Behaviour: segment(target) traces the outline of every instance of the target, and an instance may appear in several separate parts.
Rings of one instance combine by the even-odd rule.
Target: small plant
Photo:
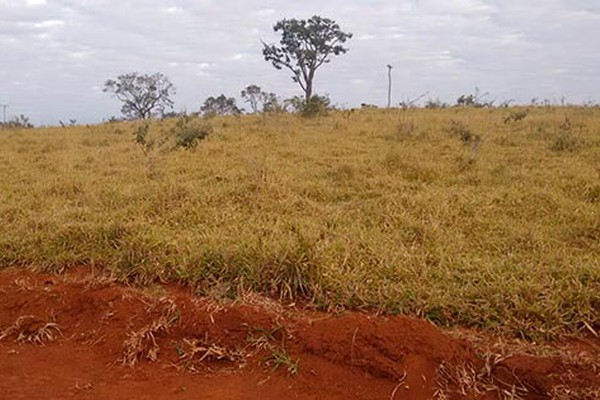
[[[175,147],[180,147],[186,149],[191,149],[196,147],[199,140],[205,139],[212,131],[212,127],[207,123],[203,125],[199,124],[198,119],[184,114],[177,120],[172,132],[175,138]]]
[[[290,375],[297,375],[299,368],[299,360],[293,360],[290,354],[283,349],[276,347],[271,347],[271,352],[269,356],[265,359],[265,364],[270,367],[273,372],[277,370],[282,366],[286,367],[287,370]]]
[[[150,152],[154,147],[154,141],[150,140],[149,135],[149,129],[150,127],[148,122],[142,122],[134,131],[134,142],[140,147],[144,154],[144,155],[148,156]]]
[[[468,154],[462,155],[458,158],[460,170],[468,170],[475,162],[475,158],[484,139],[478,134],[473,133],[466,125],[459,121],[452,120],[450,126],[446,129],[451,136],[458,137],[464,148],[470,148]]]
[[[278,326],[272,329],[254,328],[249,329],[247,342],[258,351],[263,350],[268,352],[268,355],[263,359],[265,366],[270,367],[273,372],[277,370],[282,366],[286,367],[289,375],[297,375],[299,368],[299,360],[293,360],[290,354],[285,348],[283,326]],[[282,341],[278,344],[271,343],[275,341],[279,335]]]
[[[526,118],[528,114],[528,110],[524,110],[522,111],[518,111],[512,112],[504,118],[504,123],[507,124],[513,122],[518,122]]]
[[[550,145],[550,150],[557,152],[573,152],[577,150],[581,147],[580,139],[572,133],[572,126],[571,122],[569,118],[565,116],[564,120],[558,125],[557,131],[557,135],[553,141]]]
[[[447,130],[451,136],[457,136],[465,147],[471,144],[476,143],[481,141],[480,135],[474,134],[466,125],[459,121],[452,120],[450,126]]]

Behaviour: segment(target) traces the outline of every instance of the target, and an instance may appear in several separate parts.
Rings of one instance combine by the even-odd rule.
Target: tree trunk
[[[313,82],[312,81],[312,77],[308,79],[307,80],[306,84],[305,97],[305,103],[308,104],[312,96],[312,92],[313,90],[312,86]]]

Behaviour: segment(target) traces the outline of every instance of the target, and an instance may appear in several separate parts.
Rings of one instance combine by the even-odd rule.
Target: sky
[[[335,20],[343,30],[354,35],[346,44],[350,52],[333,60],[318,71],[315,80],[315,92],[328,95],[340,107],[355,107],[367,103],[385,106],[387,102],[387,65],[392,64],[393,104],[421,96],[453,103],[462,94],[473,93],[477,87],[487,100],[530,103],[532,98],[575,103],[600,102],[600,0],[586,0],[282,0],[0,0],[0,104],[8,104],[7,117],[25,114],[36,124],[53,124],[75,118],[79,123],[94,123],[120,114],[120,102],[101,90],[106,80],[130,72],[165,74],[176,86],[175,111],[197,111],[207,97],[225,94],[240,99],[240,91],[249,84],[256,84],[285,98],[303,93],[285,70],[275,70],[261,55],[261,40],[276,44],[280,37],[271,29],[277,21],[286,18],[305,19],[317,15]]]

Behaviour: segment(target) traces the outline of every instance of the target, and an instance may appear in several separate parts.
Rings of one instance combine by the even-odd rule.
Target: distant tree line
[[[22,114],[11,118],[5,122],[0,121],[0,128],[5,129],[27,129],[35,127],[30,121],[29,117]]]
[[[268,44],[262,41],[262,56],[278,70],[286,69],[292,73],[291,79],[301,87],[303,95],[285,99],[279,98],[275,93],[266,91],[256,84],[250,84],[241,91],[240,97],[247,106],[249,113],[272,113],[287,112],[298,113],[307,117],[324,115],[333,107],[328,96],[314,94],[314,84],[317,71],[326,64],[330,63],[332,57],[345,54],[349,49],[343,46],[352,37],[352,33],[344,32],[335,21],[316,15],[306,20],[290,19],[279,20],[272,29],[281,36],[278,44]],[[145,74],[131,72],[106,81],[104,85],[104,92],[111,93],[122,102],[121,112],[125,119],[137,119],[144,120],[155,117],[167,118],[182,115],[172,111],[174,102],[172,98],[175,93],[175,87],[163,73]],[[397,107],[404,108],[422,107],[432,109],[451,107],[468,107],[479,108],[508,107],[514,101],[510,100],[495,106],[495,100],[488,100],[489,93],[480,93],[479,88],[475,88],[475,92],[460,95],[454,104],[449,104],[439,100],[430,98],[424,101],[423,105],[417,104],[425,95],[399,103]],[[238,105],[235,98],[221,94],[208,97],[194,114],[209,117],[227,115],[239,116],[247,111]],[[531,105],[550,105],[534,98]],[[374,105],[363,103],[361,108],[378,108]],[[565,105],[564,98],[561,104]]]

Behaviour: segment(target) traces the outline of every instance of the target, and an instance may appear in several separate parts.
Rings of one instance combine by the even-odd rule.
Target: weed
[[[299,361],[292,359],[290,354],[282,349],[277,347],[271,347],[271,351],[269,355],[264,359],[265,364],[270,367],[273,372],[277,370],[282,366],[286,368],[287,372],[291,375],[297,375],[299,368]]]
[[[151,151],[153,150],[154,146],[154,141],[149,138],[149,132],[150,126],[148,122],[144,122],[139,124],[137,128],[134,131],[134,141],[141,149],[144,155],[148,156]]]
[[[251,347],[259,351],[267,352],[267,355],[263,359],[264,364],[274,372],[283,366],[290,375],[297,375],[299,368],[299,360],[293,360],[290,354],[285,348],[285,334],[283,326],[277,326],[271,329],[257,328],[249,328],[247,341]],[[274,344],[277,340],[279,344]]]

